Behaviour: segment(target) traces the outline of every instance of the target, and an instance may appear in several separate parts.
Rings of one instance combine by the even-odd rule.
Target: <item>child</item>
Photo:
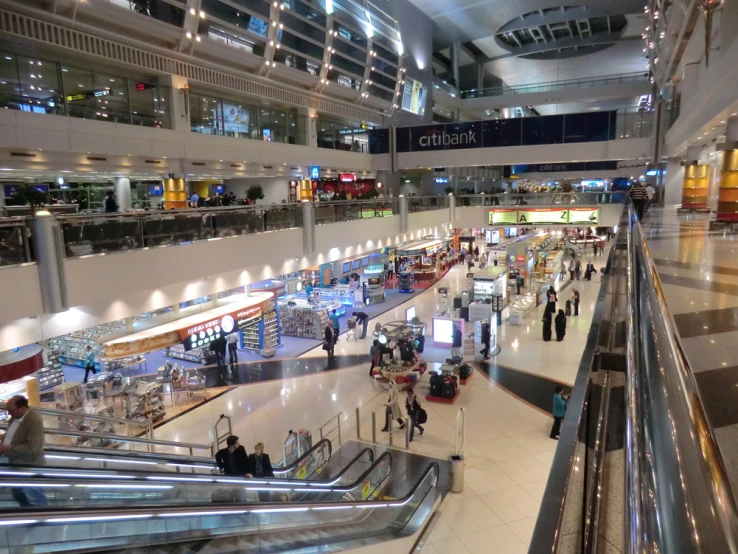
[[[566,301],[565,315],[568,316],[572,315],[571,314],[571,311],[572,303],[570,299]]]

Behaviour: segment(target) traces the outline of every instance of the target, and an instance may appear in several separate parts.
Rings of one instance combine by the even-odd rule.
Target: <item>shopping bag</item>
[[[417,423],[422,425],[423,424],[427,422],[427,412],[421,407],[419,407],[416,415],[416,419]]]

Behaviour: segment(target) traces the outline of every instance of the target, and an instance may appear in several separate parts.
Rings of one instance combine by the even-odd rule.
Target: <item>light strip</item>
[[[28,519],[26,520],[0,520],[0,526],[4,526],[21,525],[36,523],[38,522],[38,520],[34,520]]]
[[[86,474],[64,473],[42,473],[42,476],[49,477],[56,477],[79,478],[102,479],[135,479],[135,477],[133,476],[110,474]]]
[[[2,483],[2,487],[34,487],[57,488],[62,488],[72,486],[69,484],[45,484],[30,482],[23,483]]]
[[[82,458],[73,456],[49,455],[45,455],[44,457],[48,459],[53,459],[74,460],[79,460]]]
[[[389,507],[389,504],[379,504],[371,502],[369,502],[365,504],[360,504],[356,505],[356,508],[364,509],[365,508],[376,508]]]
[[[241,479],[216,479],[216,482],[221,483],[243,484],[252,483],[252,481],[251,480]]]
[[[247,513],[247,510],[241,510],[239,511],[221,511],[199,512],[188,512],[176,513],[158,514],[159,517],[181,517],[200,516],[223,515],[238,515]]]
[[[7,471],[0,471],[0,475],[5,475],[26,476],[32,476],[37,474],[33,472]]]
[[[320,507],[314,507],[310,509],[317,511],[328,510],[338,510],[351,509],[355,507],[356,506],[350,505],[346,506],[342,506]]]
[[[156,462],[139,461],[129,460],[105,459],[99,458],[83,458],[86,460],[91,461],[113,463],[127,464],[150,465],[160,465]]]
[[[153,517],[153,514],[130,514],[132,515],[109,516],[81,517],[57,518],[47,519],[45,523],[71,523],[84,522],[107,521],[119,520],[138,519],[143,519]]]
[[[331,489],[308,489],[310,488],[303,489],[295,488],[294,491],[297,492],[335,492]]]
[[[170,481],[189,482],[206,482],[210,483],[213,482],[213,478],[190,478],[168,477],[156,477],[148,476],[147,479],[152,480]]]
[[[290,488],[276,488],[272,487],[268,488],[254,487],[246,487],[245,489],[249,491],[267,491],[288,492],[293,490]]]
[[[185,467],[196,468],[212,470],[216,466],[210,466],[191,464],[166,463],[168,464],[165,465],[172,467]]]
[[[252,510],[252,513],[267,513],[288,512],[304,512],[309,510],[309,508],[280,508],[278,509],[268,509]]]
[[[100,484],[80,484],[74,486],[79,487],[85,488],[108,489],[143,489],[147,490],[158,489],[171,489],[174,487],[170,485],[144,485],[110,484],[106,485]]]
[[[268,484],[273,485],[281,486],[286,485],[302,486],[306,485],[304,481],[295,482],[283,481],[269,481]]]

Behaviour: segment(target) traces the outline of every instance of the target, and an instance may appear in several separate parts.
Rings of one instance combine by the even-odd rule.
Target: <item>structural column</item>
[[[449,193],[448,196],[449,219],[449,223],[453,229],[455,218],[455,214],[456,202],[455,197],[453,193]]]
[[[460,63],[460,43],[455,43],[450,46],[450,55],[451,75],[455,83],[456,84],[452,85],[460,90],[460,73],[459,69]]]
[[[162,181],[164,190],[165,209],[185,209],[187,206],[187,195],[184,178],[180,177],[171,177]]]
[[[301,214],[303,234],[303,253],[307,255],[315,253],[315,227],[314,208],[313,203],[307,200],[303,200],[301,203]]]
[[[400,233],[406,233],[408,229],[408,199],[403,195],[398,196],[398,213],[400,217]]]
[[[738,221],[738,116],[728,118],[727,124],[725,148],[723,154],[722,168],[718,193],[717,216],[717,221],[728,222],[734,222]]]
[[[116,199],[120,212],[132,210],[132,197],[130,179],[127,177],[115,177],[114,182],[114,186]]]
[[[33,235],[33,246],[38,272],[44,313],[57,313],[65,311],[69,308],[67,297],[64,258],[64,252],[60,225],[54,216],[46,210],[37,211],[31,223]]]
[[[707,208],[707,200],[709,185],[709,165],[699,164],[699,156],[701,151],[701,147],[688,147],[684,176],[682,199],[682,209],[703,209]]]

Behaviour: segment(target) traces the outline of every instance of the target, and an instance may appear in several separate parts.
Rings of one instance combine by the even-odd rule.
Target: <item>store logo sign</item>
[[[471,129],[465,132],[449,134],[444,131],[433,129],[427,135],[419,137],[419,145],[424,148],[430,147],[449,146],[476,146],[477,142],[477,134]]]
[[[311,166],[310,171],[310,176],[311,180],[319,180],[320,178],[320,167],[318,166]]]

